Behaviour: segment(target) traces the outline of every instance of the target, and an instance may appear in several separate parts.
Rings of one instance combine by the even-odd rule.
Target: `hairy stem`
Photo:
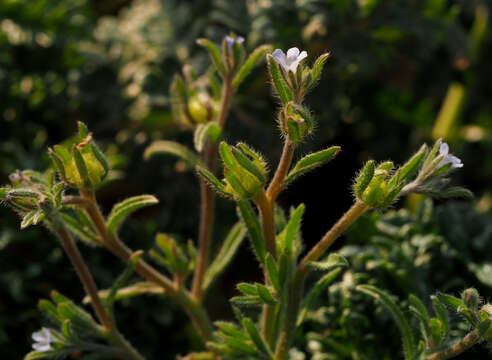
[[[365,212],[371,208],[362,202],[357,200],[353,206],[340,218],[337,222],[323,237],[308,253],[302,260],[299,266],[299,271],[304,272],[306,271],[306,267],[309,262],[318,260],[334,242],[347,228]]]
[[[271,202],[274,202],[281,191],[283,187],[285,178],[290,168],[295,148],[295,144],[287,137],[285,141],[282,153],[277,169],[273,178],[267,190],[267,196]]]
[[[268,198],[264,192],[263,191],[255,200],[260,216],[262,228],[263,235],[265,240],[267,252],[271,254],[275,260],[277,256],[276,244],[276,240],[274,214],[274,203]]]
[[[71,262],[83,286],[85,291],[91,299],[91,303],[98,319],[100,323],[110,331],[116,328],[110,316],[104,307],[98,293],[98,289],[96,284],[81,255],[79,250],[75,242],[65,228],[62,226],[55,229],[63,247]]]
[[[104,307],[100,298],[96,284],[81,255],[76,244],[63,226],[56,229],[56,233],[60,239],[63,247],[76,271],[77,274],[86,292],[91,299],[91,303],[98,318],[100,323],[109,331],[111,342],[120,349],[116,351],[115,356],[120,359],[131,360],[144,360],[144,357],[140,355],[137,351],[119,332],[116,325],[111,317]]]
[[[205,341],[213,339],[213,326],[208,316],[204,310],[192,297],[186,290],[180,288],[170,279],[162,274],[144,260],[140,259],[135,266],[135,271],[145,279],[162,287],[167,295],[174,298],[184,309],[192,321],[198,332]],[[117,236],[111,236],[108,231],[104,218],[97,205],[96,199],[93,192],[83,192],[82,195],[89,201],[90,205],[85,208],[88,215],[91,219],[105,247],[112,253],[126,263],[130,261],[131,257],[134,252],[127,247]]]
[[[267,252],[271,254],[274,259],[277,259],[276,233],[275,227],[274,212],[275,201],[282,189],[286,175],[290,168],[295,147],[293,143],[287,138],[285,142],[279,163],[273,178],[266,192],[262,192],[255,200],[261,219],[262,229],[265,240]],[[275,328],[276,320],[276,306],[270,305],[264,305],[261,317],[262,325],[262,332],[264,337],[272,347],[276,340]],[[265,280],[268,284],[268,278],[265,269]]]
[[[427,360],[443,360],[452,358],[457,356],[469,349],[473,346],[481,341],[481,337],[479,335],[476,331],[472,331],[466,335],[463,339],[445,349],[433,354],[427,356]]]
[[[317,261],[341,234],[366,211],[371,208],[359,201],[356,202],[336,223],[311,250],[302,260],[298,267],[293,279],[288,288],[288,297],[285,320],[282,326],[282,330],[277,345],[274,360],[285,360],[287,356],[296,331],[296,324],[306,276],[308,272],[307,264],[311,261]]]
[[[208,185],[204,179],[200,177],[200,193],[201,201],[197,259],[192,286],[192,294],[196,301],[201,303],[203,299],[203,280],[207,268],[212,230],[214,218],[215,193]],[[222,89],[221,104],[217,120],[218,125],[222,129],[225,124],[229,110],[230,103],[234,90],[232,87],[232,79],[226,78]],[[205,149],[204,158],[204,162],[206,169],[215,174],[216,170],[218,149],[217,144],[209,142]]]
[[[286,360],[297,328],[296,325],[298,315],[304,287],[304,282],[305,278],[304,273],[297,272],[289,286],[287,296],[287,304],[284,322],[275,351],[274,360]]]

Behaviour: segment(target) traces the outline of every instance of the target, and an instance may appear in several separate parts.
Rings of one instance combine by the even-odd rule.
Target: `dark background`
[[[298,152],[298,156],[334,144],[342,146],[342,152],[333,162],[294,183],[279,199],[284,208],[304,202],[307,207],[302,229],[306,246],[315,243],[352,202],[350,186],[356,172],[366,159],[403,161],[424,142],[433,143],[432,130],[450,83],[461,83],[468,94],[454,127],[446,139],[466,166],[453,177],[455,183],[467,186],[475,193],[474,201],[459,205],[479,217],[484,225],[490,224],[492,165],[492,39],[488,22],[482,35],[474,35],[475,20],[491,12],[490,1],[401,0],[239,1],[175,1],[7,0],[0,2],[0,183],[8,182],[8,174],[18,169],[43,169],[49,164],[44,150],[72,135],[79,119],[87,124],[122,175],[97,193],[105,213],[114,203],[134,194],[151,193],[160,199],[159,205],[137,213],[123,228],[122,237],[133,249],[149,249],[156,231],[179,234],[182,239],[196,239],[199,199],[197,183],[192,171],[181,171],[174,158],[158,157],[148,162],[141,160],[144,149],[153,139],[172,139],[192,146],[192,134],[178,129],[171,120],[167,90],[173,75],[187,62],[201,72],[209,65],[207,55],[193,43],[197,37],[207,37],[218,43],[230,30],[245,37],[248,50],[266,42],[283,49],[295,46],[308,51],[310,61],[325,51],[331,51],[320,85],[305,100],[317,118],[317,132]],[[0,210],[0,347],[5,358],[19,358],[30,349],[30,334],[44,323],[34,306],[54,288],[78,301],[84,294],[54,238],[42,227],[19,231],[19,219],[5,207]],[[118,322],[131,341],[150,358],[169,358],[197,346],[184,314],[170,301],[145,296],[117,306]],[[237,93],[226,128],[226,140],[232,143],[242,139],[265,155],[274,170],[282,146],[275,120],[276,99],[271,94],[264,65],[255,70]],[[207,302],[214,320],[232,316],[226,299],[233,295],[235,282],[256,279],[261,275],[245,244],[227,273],[220,279]],[[123,266],[102,251],[81,247],[101,288],[109,287]],[[217,202],[216,246],[236,219],[233,203],[222,199]],[[464,279],[452,290],[459,291],[466,286],[478,286],[484,296],[492,297],[492,289],[464,270],[447,266],[449,278]],[[486,261],[485,254],[463,253],[463,261]],[[437,231],[445,235],[447,218],[443,218]],[[438,262],[427,270],[431,273],[444,265]],[[492,232],[487,235],[492,247]]]

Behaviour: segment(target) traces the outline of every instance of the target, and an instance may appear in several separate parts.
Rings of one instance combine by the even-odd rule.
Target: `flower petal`
[[[449,145],[447,143],[443,142],[444,143],[441,143],[439,151],[440,155],[447,155],[449,152]]]
[[[236,39],[236,43],[238,44],[242,44],[244,41],[245,40],[244,37],[238,36]]]
[[[284,53],[281,49],[276,49],[272,54],[272,55],[277,63],[283,67],[285,68],[287,67],[286,58],[285,54]]]
[[[296,60],[299,55],[299,49],[296,47],[292,47],[294,48],[290,48],[287,52],[287,62]]]
[[[46,352],[52,349],[51,345],[49,343],[43,344],[45,343],[34,343],[32,346],[33,349],[40,352]]]
[[[306,58],[308,56],[306,51],[302,51],[299,55],[298,58],[299,62]]]

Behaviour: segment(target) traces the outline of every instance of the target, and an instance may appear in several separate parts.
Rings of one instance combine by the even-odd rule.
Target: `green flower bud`
[[[266,176],[267,174],[266,165],[259,155],[258,155],[244,144],[240,144],[236,147],[231,147],[223,141],[220,145],[220,154],[224,165],[225,187],[225,191],[231,194],[236,199],[240,199],[253,198],[259,195],[263,189],[266,182]]]
[[[471,310],[473,311],[477,311],[479,303],[480,303],[480,296],[477,290],[473,288],[470,288],[465,290],[462,294],[462,300],[467,307]]]
[[[377,170],[373,178],[367,187],[362,194],[361,199],[364,203],[373,207],[379,207],[383,205],[388,194],[388,188],[387,184],[384,179],[386,178],[388,173],[382,170]]]
[[[305,139],[310,134],[311,134],[314,128],[314,121],[308,109],[292,102],[289,102],[281,111],[279,117],[280,126],[283,133],[289,136],[289,139],[295,143],[298,143]]]
[[[188,102],[188,106],[189,114],[191,117],[192,123],[195,124],[205,123],[214,119],[217,115],[220,109],[220,105],[218,101],[210,97],[207,93],[203,92],[199,92],[199,93],[190,97]]]

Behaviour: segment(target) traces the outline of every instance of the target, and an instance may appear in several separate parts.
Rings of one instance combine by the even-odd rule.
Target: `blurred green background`
[[[141,153],[152,140],[164,138],[192,144],[191,133],[181,131],[171,120],[168,89],[172,77],[186,62],[202,73],[209,64],[206,53],[195,44],[196,37],[207,37],[218,43],[230,30],[245,37],[248,50],[266,42],[283,49],[295,46],[308,51],[310,60],[325,51],[331,52],[320,84],[307,98],[317,120],[317,133],[300,149],[300,154],[332,144],[342,145],[342,152],[334,162],[297,182],[279,199],[284,208],[303,202],[308,206],[302,230],[307,244],[313,244],[351,203],[350,185],[356,171],[366,159],[403,161],[423,142],[442,136],[466,165],[454,176],[456,182],[470,188],[476,196],[473,202],[435,203],[425,221],[415,215],[415,204],[400,201],[409,211],[390,214],[388,219],[379,214],[365,217],[350,233],[345,251],[354,265],[353,271],[373,275],[379,284],[404,300],[411,291],[425,297],[437,289],[456,293],[468,286],[476,286],[485,297],[492,298],[492,43],[489,0],[208,0],[183,1],[175,0],[1,0],[0,11],[0,183],[8,183],[8,175],[17,169],[44,169],[48,164],[46,148],[72,135],[79,120],[87,124],[122,175],[98,192],[105,212],[115,202],[143,192],[157,195],[161,204],[139,213],[123,228],[122,237],[133,249],[150,248],[156,230],[180,234],[182,239],[195,238],[198,221],[199,194],[193,173],[172,159],[160,157],[144,163]],[[3,358],[18,359],[30,350],[30,334],[44,324],[34,305],[54,288],[79,301],[83,295],[74,273],[53,237],[41,227],[20,232],[17,216],[4,207],[0,211],[0,347]],[[169,359],[199,347],[184,315],[174,303],[149,296],[121,303],[116,309],[121,330],[150,359]],[[352,317],[342,310],[351,308],[333,297],[325,297],[329,316],[313,318],[308,327],[312,334],[331,332],[340,343],[352,341],[361,359],[379,359],[399,351],[399,339],[370,335],[394,326],[368,299],[352,297]],[[262,65],[249,77],[235,98],[226,128],[228,141],[244,140],[265,154],[274,166],[282,147],[275,121],[275,103]],[[246,245],[228,271],[215,286],[216,297],[206,300],[214,319],[232,317],[227,301],[234,293],[235,282],[256,279],[261,275]],[[103,252],[85,247],[81,248],[101,288],[108,287],[123,266]],[[234,205],[219,199],[214,239],[221,239],[235,219]],[[323,344],[320,359],[353,359],[329,342]],[[393,233],[382,225],[392,222],[412,226],[409,234]],[[359,323],[355,314],[366,314],[368,325],[348,332],[347,322]],[[394,251],[383,251],[377,241],[384,235],[394,242]],[[317,354],[302,337],[298,348]],[[476,350],[473,358],[488,358],[485,351]],[[401,251],[407,242],[415,252]],[[412,240],[416,235],[435,239]]]

